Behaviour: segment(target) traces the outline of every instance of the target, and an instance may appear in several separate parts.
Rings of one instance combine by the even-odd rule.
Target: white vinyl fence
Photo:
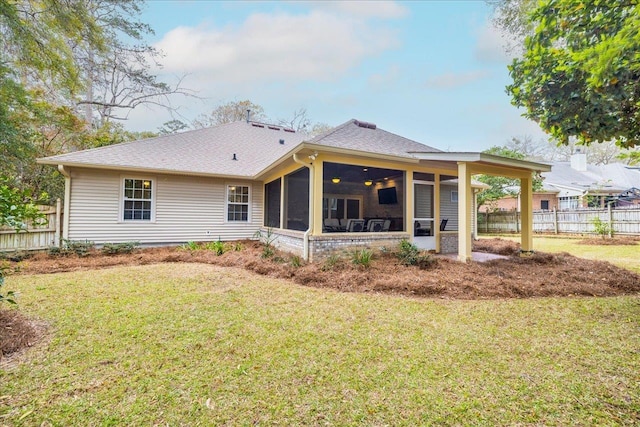
[[[60,199],[58,199],[55,206],[40,206],[39,208],[45,216],[47,220],[46,224],[38,226],[29,225],[27,230],[17,232],[13,229],[9,228],[0,228],[0,252],[46,249],[50,247],[59,245],[62,228],[62,211]]]
[[[537,211],[533,213],[533,224],[534,232],[546,233],[589,234],[596,233],[593,221],[597,216],[604,223],[608,224],[613,235],[640,235],[640,206],[621,208],[589,208],[574,210],[565,210]],[[502,212],[478,213],[478,233],[515,233],[520,232],[521,223],[519,211]]]

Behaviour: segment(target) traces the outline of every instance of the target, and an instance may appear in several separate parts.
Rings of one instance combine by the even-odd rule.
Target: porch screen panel
[[[430,185],[416,185],[414,199],[415,197],[414,214],[414,218],[433,218],[433,187]]]
[[[281,179],[278,179],[265,185],[265,199],[264,226],[271,227],[280,228],[281,184]]]
[[[356,199],[347,199],[346,203],[347,205],[347,219],[356,219],[360,218],[360,201]]]
[[[285,228],[293,230],[306,231],[309,225],[309,172],[308,168],[303,168],[293,173],[285,176]]]

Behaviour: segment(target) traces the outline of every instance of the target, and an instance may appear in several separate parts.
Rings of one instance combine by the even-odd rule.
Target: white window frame
[[[225,202],[224,221],[228,223],[252,223],[252,185],[245,183],[226,183],[225,188]],[[231,187],[247,187],[248,189],[247,213],[247,220],[229,220],[229,206],[233,204],[234,205],[244,205],[245,203],[230,202],[229,198]]]
[[[135,224],[146,223],[154,223],[156,220],[156,191],[157,181],[154,177],[144,176],[121,175],[119,183],[120,186],[118,220],[121,223],[131,223]],[[151,198],[150,219],[124,219],[125,203],[125,181],[127,180],[149,181],[151,184]]]
[[[458,203],[458,191],[454,190],[453,189],[450,193],[450,202],[453,203]]]

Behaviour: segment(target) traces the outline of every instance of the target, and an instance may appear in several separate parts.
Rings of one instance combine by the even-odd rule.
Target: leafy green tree
[[[592,1],[564,0],[544,0],[536,4],[527,16],[527,23],[536,30],[526,38],[524,55],[514,60],[509,69],[513,82],[507,89],[514,105],[526,108],[525,116],[537,122],[560,143],[567,144],[574,136],[582,145],[613,140],[622,148],[632,147],[640,142],[640,62],[636,53],[640,50],[640,9],[635,1],[605,0]]]
[[[489,186],[489,188],[481,191],[477,197],[478,207],[485,205],[490,205],[496,201],[507,196],[517,197],[520,192],[520,180],[501,176],[485,175],[484,174],[474,177],[479,181]],[[513,150],[505,146],[494,146],[482,152],[489,154],[521,160],[525,159],[525,154]],[[539,175],[534,177],[532,185],[534,191],[542,190],[542,179]]]
[[[634,149],[632,150],[628,150],[619,154],[617,158],[630,165],[640,165],[640,149]]]
[[[13,185],[8,178],[0,176],[0,227],[9,227],[18,231],[26,229],[28,222],[39,223],[43,223],[44,216],[40,211],[36,205],[38,199],[34,198],[30,190],[22,190]]]

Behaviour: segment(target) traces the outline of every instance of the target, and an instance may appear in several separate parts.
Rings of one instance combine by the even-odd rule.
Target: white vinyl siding
[[[69,240],[90,240],[98,244],[110,242],[138,241],[143,244],[179,243],[189,241],[251,239],[262,223],[262,182],[243,181],[238,184],[250,187],[249,222],[226,222],[226,183],[223,179],[165,175],[155,175],[153,181],[154,187],[155,221],[122,221],[121,196],[124,175],[118,172],[83,169],[72,169],[69,226]]]
[[[452,202],[452,192],[457,192],[457,186],[451,185],[440,185],[440,218],[448,220],[445,231],[453,231],[458,230],[458,202]]]

